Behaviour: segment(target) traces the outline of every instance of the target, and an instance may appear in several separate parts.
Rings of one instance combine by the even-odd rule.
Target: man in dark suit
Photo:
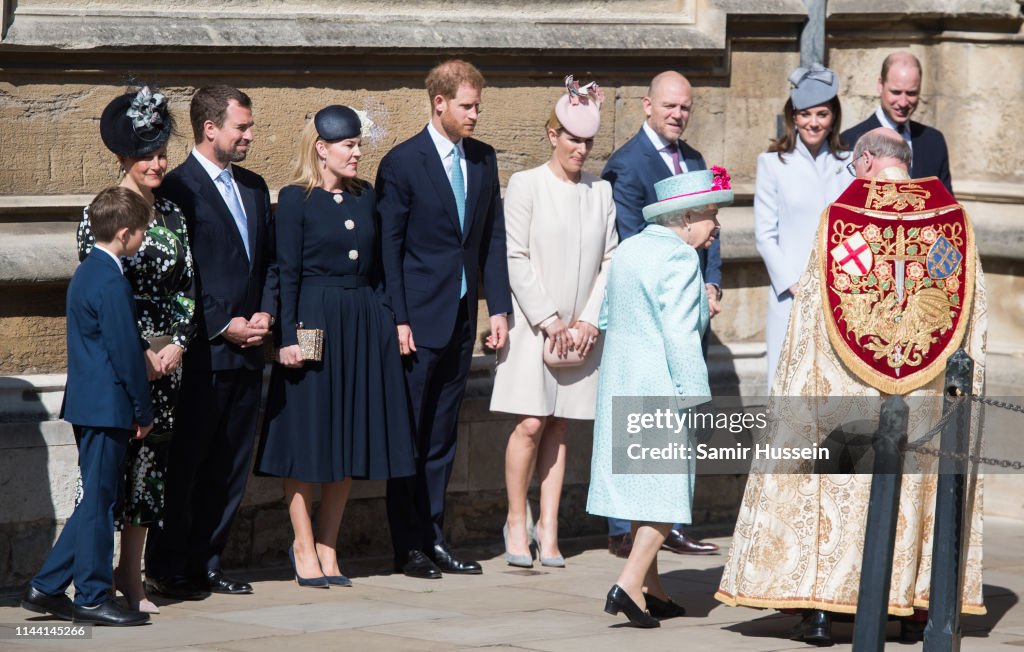
[[[112,599],[112,563],[114,548],[114,511],[129,439],[141,439],[151,432],[154,416],[141,343],[137,326],[132,288],[123,275],[121,256],[134,256],[142,245],[153,207],[138,194],[124,187],[102,190],[89,207],[90,225],[97,244],[74,273],[67,294],[67,336],[68,374],[61,417],[73,424],[82,478],[82,496],[43,565],[26,590],[21,605],[28,610],[78,622],[118,626],[146,624],[150,615],[122,607]],[[72,580],[77,590],[73,606],[65,592]]]
[[[188,159],[169,174],[157,193],[177,204],[186,216],[200,301],[196,308],[197,333],[183,359],[183,377],[168,471],[165,517],[162,529],[151,531],[146,559],[147,582],[155,592],[185,600],[203,597],[205,591],[236,594],[253,592],[249,584],[225,577],[219,564],[232,521],[244,495],[254,441],[264,361],[261,345],[275,318],[277,281],[269,193],[263,178],[234,164],[244,160],[252,140],[252,103],[245,93],[227,86],[201,87],[191,101],[190,116],[196,145]]]
[[[901,135],[911,148],[912,156],[910,178],[937,177],[952,192],[947,144],[940,130],[910,120],[919,103],[922,72],[920,61],[910,52],[896,52],[887,56],[883,63],[878,83],[880,105],[872,116],[842,133],[842,139],[851,148],[863,134],[879,127],[889,127]]]
[[[416,476],[388,482],[387,505],[397,570],[413,577],[440,578],[442,572],[476,574],[482,572],[479,563],[456,558],[444,540],[445,495],[455,455],[457,419],[466,384],[475,340],[478,288],[481,274],[490,317],[489,347],[503,348],[508,332],[506,314],[512,310],[507,271],[505,234],[495,150],[471,137],[477,122],[483,78],[477,69],[464,61],[451,60],[434,67],[425,82],[431,103],[431,120],[423,131],[393,148],[380,163],[376,184],[382,236],[382,260],[387,288],[394,309],[414,421],[419,459]]]
[[[602,172],[602,177],[612,184],[616,211],[616,226],[621,241],[642,231],[646,225],[642,212],[644,206],[658,202],[653,184],[676,174],[707,169],[702,155],[681,139],[688,123],[693,104],[692,87],[684,76],[674,71],[665,71],[653,78],[643,102],[646,119],[638,133],[611,155]],[[721,263],[719,238],[715,238],[711,248],[698,250],[700,268],[705,282],[711,318],[720,312],[721,286]],[[662,547],[681,554],[712,554],[718,551],[717,545],[696,540],[688,536],[677,525],[670,533]],[[629,522],[618,519],[609,519],[609,551],[628,558]]]

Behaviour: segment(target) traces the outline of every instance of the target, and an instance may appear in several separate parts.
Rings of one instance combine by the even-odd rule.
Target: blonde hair
[[[317,141],[330,142],[320,138],[312,118],[304,126],[300,135],[298,151],[293,163],[292,177],[287,185],[297,185],[303,187],[308,197],[314,188],[323,186],[324,181],[321,159],[316,149]],[[342,179],[342,189],[356,195],[360,194],[369,184],[358,177],[353,179],[346,178]]]

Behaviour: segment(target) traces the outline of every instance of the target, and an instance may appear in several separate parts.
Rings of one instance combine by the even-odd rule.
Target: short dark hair
[[[466,84],[480,91],[485,86],[485,79],[479,70],[468,62],[458,59],[450,59],[434,67],[428,74],[425,80],[425,86],[431,101],[438,95],[447,100],[454,98],[462,85]]]
[[[118,230],[128,228],[130,232],[146,228],[152,219],[153,208],[141,195],[125,187],[115,186],[103,190],[94,199],[88,208],[90,227],[97,242],[108,243],[115,239]]]
[[[231,100],[235,101],[242,107],[251,109],[251,99],[247,94],[236,88],[225,85],[201,87],[192,98],[190,106],[190,119],[195,143],[202,143],[205,121],[211,121],[218,127],[222,127],[226,116],[227,109]]]

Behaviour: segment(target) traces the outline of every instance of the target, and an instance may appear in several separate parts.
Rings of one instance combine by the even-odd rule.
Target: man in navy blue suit
[[[639,131],[610,157],[601,176],[612,184],[616,211],[616,224],[620,241],[638,233],[647,226],[642,214],[643,207],[658,201],[653,184],[676,174],[707,169],[702,155],[682,140],[693,106],[692,87],[684,76],[674,71],[664,71],[653,78],[643,102],[646,119]],[[705,282],[711,318],[720,312],[721,286],[721,262],[719,238],[715,238],[711,248],[698,250],[700,268]],[[692,539],[677,526],[670,533],[663,547],[674,552],[685,554],[712,554],[718,551],[718,546]],[[629,522],[617,519],[609,519],[609,551],[628,558]]]
[[[117,626],[147,624],[150,615],[123,608],[111,598],[114,533],[113,515],[129,440],[144,438],[152,428],[154,418],[131,286],[124,277],[120,257],[134,255],[141,247],[153,209],[138,193],[117,186],[100,192],[89,207],[90,226],[97,244],[74,273],[67,294],[67,336],[68,374],[61,417],[72,423],[79,453],[83,495],[38,574],[33,578],[22,599],[23,608],[77,622]],[[73,605],[64,592],[73,580],[77,591]]]
[[[444,540],[445,495],[455,454],[457,420],[466,384],[475,340],[478,289],[481,275],[490,318],[489,347],[503,348],[508,332],[506,314],[512,311],[507,272],[505,234],[495,149],[471,137],[478,118],[483,77],[475,67],[461,60],[451,60],[434,67],[425,80],[431,104],[431,119],[423,131],[393,148],[381,161],[376,181],[382,238],[382,260],[387,288],[394,309],[417,439],[418,463],[416,476],[388,481],[387,504],[397,572],[428,579],[441,578],[441,572],[475,574],[482,572],[478,562],[458,559]]]
[[[947,144],[940,130],[910,120],[919,103],[922,72],[920,61],[910,52],[896,52],[887,56],[883,63],[878,83],[880,105],[869,118],[842,133],[842,138],[851,148],[863,134],[879,127],[889,127],[901,135],[911,148],[912,156],[910,178],[937,177],[952,194]]]
[[[243,498],[253,450],[264,362],[262,344],[277,314],[277,279],[269,191],[262,177],[235,164],[245,159],[254,134],[251,101],[244,92],[226,85],[200,88],[191,100],[190,117],[196,145],[187,160],[170,173],[156,193],[177,204],[187,218],[199,297],[195,315],[198,330],[183,360],[183,377],[169,462],[164,527],[150,532],[146,558],[147,584],[157,593],[180,599],[199,599],[208,591],[233,594],[252,593],[252,586],[223,575],[220,559],[233,520]]]

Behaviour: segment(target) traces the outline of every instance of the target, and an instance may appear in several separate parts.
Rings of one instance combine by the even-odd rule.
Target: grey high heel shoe
[[[508,531],[509,533],[508,523],[506,522],[503,527],[503,537],[505,548],[505,559],[509,565],[524,568],[532,568],[533,564],[533,558],[532,554],[512,554],[508,552]]]
[[[536,547],[539,560],[542,566],[549,567],[564,568],[566,565],[564,556],[560,554],[552,557],[544,557],[541,552],[542,548],[536,525],[534,525],[533,532],[533,541]]]

